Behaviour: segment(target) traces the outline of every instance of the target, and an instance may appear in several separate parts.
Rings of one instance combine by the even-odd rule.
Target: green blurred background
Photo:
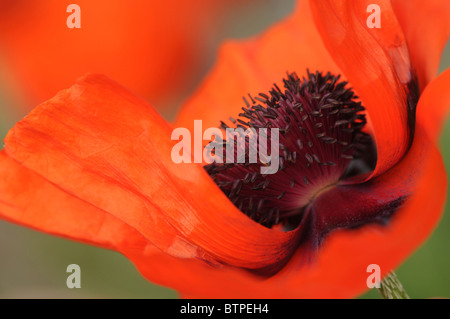
[[[120,254],[54,237],[0,221],[0,298],[177,298],[176,292],[166,288],[154,285],[143,279],[132,264]],[[411,298],[450,297],[450,257],[448,245],[450,241],[450,208],[448,204],[444,216],[431,238],[399,267],[397,274]],[[258,33],[274,22],[280,19],[292,11],[294,4],[293,0],[282,1],[268,0],[266,1],[250,1],[233,9],[219,33],[210,42],[210,58],[204,61],[201,71],[189,86],[194,87],[213,63],[218,44],[226,38],[242,38]],[[10,84],[0,75],[0,138],[4,137],[6,133],[23,115],[14,111],[14,104],[22,101],[13,100],[10,93]],[[66,284],[66,266],[73,263],[80,265],[82,273],[82,289],[67,289]],[[450,120],[441,139],[442,152],[447,168],[450,168]],[[171,109],[164,114],[168,119],[173,118],[176,106],[187,97],[189,93],[183,92],[178,95]],[[441,70],[450,66],[450,45],[448,45],[442,59]],[[360,298],[380,298],[377,291],[371,290]],[[1,43],[0,46],[0,68],[6,62],[1,60]]]

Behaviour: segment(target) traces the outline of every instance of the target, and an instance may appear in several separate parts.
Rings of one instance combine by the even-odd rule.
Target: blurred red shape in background
[[[7,77],[18,83],[20,95],[26,106],[22,111],[27,111],[30,107],[51,97],[62,88],[67,87],[77,78],[87,72],[102,73],[119,81],[133,91],[159,105],[162,97],[166,98],[178,90],[185,88],[198,66],[205,57],[205,48],[208,36],[214,28],[220,28],[220,16],[225,14],[225,7],[230,7],[230,1],[217,1],[187,0],[173,1],[133,0],[133,2],[120,0],[76,0],[81,9],[81,29],[69,29],[65,21],[71,13],[65,12],[73,0],[0,0],[0,53],[9,72]]]

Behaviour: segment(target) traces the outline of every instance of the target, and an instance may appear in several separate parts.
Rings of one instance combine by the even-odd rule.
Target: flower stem
[[[383,299],[410,299],[410,298],[404,289],[402,285],[394,272],[390,272],[382,281],[380,287],[378,290],[380,293]]]

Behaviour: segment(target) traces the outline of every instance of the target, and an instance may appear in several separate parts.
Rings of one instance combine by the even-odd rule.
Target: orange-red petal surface
[[[422,90],[437,74],[442,53],[450,35],[450,1],[436,0],[421,1],[419,0],[392,0],[392,5],[407,41],[411,59],[417,73],[420,86]]]
[[[42,177],[21,165],[9,157],[2,151],[0,155],[0,174],[2,178],[0,185],[0,216],[7,220],[42,231],[106,248],[113,248],[119,243],[128,241],[133,229],[106,212],[62,190]],[[139,233],[135,232],[135,236],[142,237]]]
[[[373,1],[366,0],[360,1],[337,0],[337,1],[326,0],[324,1],[311,1],[312,10],[315,17],[317,27],[328,50],[360,97],[367,111],[377,145],[377,164],[373,175],[379,175],[394,165],[403,156],[409,145],[412,129],[411,116],[407,99],[406,86],[412,79],[406,41],[393,11],[390,1],[384,0],[375,2],[380,6],[382,23],[381,28],[368,29],[366,21],[369,16],[366,9]]]
[[[135,229],[107,212],[86,202],[67,192],[33,172],[1,152],[0,157],[0,176],[2,177],[0,185],[0,215],[2,219],[51,234],[121,252],[135,264],[146,278],[156,283],[171,286],[186,291],[192,291],[198,293],[214,289],[214,285],[210,285],[211,275],[216,276],[222,269],[218,270],[214,267],[210,267],[200,260],[195,258],[177,258],[163,252],[156,247]],[[223,276],[222,284],[229,280],[229,276]],[[236,271],[228,269],[224,273],[231,273]],[[235,281],[227,283],[234,286]],[[246,280],[244,275],[240,280]]]
[[[171,128],[149,105],[106,77],[92,75],[79,80],[76,84],[38,107],[12,129],[5,140],[5,154],[70,194],[104,211],[134,228],[161,250],[175,256],[212,261],[212,259],[240,267],[259,268],[276,264],[291,254],[294,245],[295,232],[284,233],[264,228],[239,212],[215,185],[199,164],[175,164],[171,158]]]

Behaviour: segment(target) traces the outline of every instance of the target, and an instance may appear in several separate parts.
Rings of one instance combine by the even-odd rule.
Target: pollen
[[[279,170],[274,174],[261,174],[260,167],[268,164],[260,159],[255,163],[246,162],[242,163],[211,163],[204,167],[219,187],[237,208],[254,220],[268,228],[279,224],[289,227],[301,222],[306,209],[318,195],[333,187],[349,176],[350,163],[364,156],[372,138],[361,130],[366,124],[365,110],[352,90],[347,87],[347,82],[340,80],[340,76],[307,71],[307,76],[301,79],[294,73],[289,73],[283,81],[285,89],[281,89],[275,83],[270,92],[244,98],[245,105],[236,120],[232,118],[232,124],[243,129],[279,128]],[[223,122],[221,128],[226,129],[228,125]],[[251,147],[248,139],[246,151]]]

